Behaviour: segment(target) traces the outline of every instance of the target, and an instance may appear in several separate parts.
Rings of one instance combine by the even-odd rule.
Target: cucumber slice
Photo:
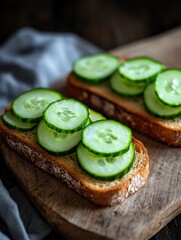
[[[6,125],[11,128],[14,129],[22,131],[28,131],[33,129],[37,124],[35,123],[23,122],[14,116],[11,111],[8,111],[3,114],[2,119],[5,124]]]
[[[80,102],[74,99],[68,98],[70,99],[65,99],[57,101],[49,105],[45,111],[43,115],[43,118],[46,124],[51,128],[59,132],[72,133],[78,131],[84,127],[89,117],[89,111],[87,106]]]
[[[78,163],[82,169],[86,172],[91,176],[98,179],[105,180],[114,180],[119,178],[126,174],[131,168],[134,162],[135,157],[135,153],[134,144],[132,143],[131,142],[129,150],[125,153],[121,155],[119,155],[115,157],[101,157],[95,154],[90,152],[85,148],[83,146],[80,142],[77,148],[77,157]]]
[[[110,81],[110,85],[112,89],[113,90],[117,93],[124,96],[136,96],[142,94],[144,90],[145,86],[145,84],[136,84],[132,81],[130,81],[121,76],[120,74],[116,72],[111,78]]]
[[[52,154],[64,155],[73,152],[78,143],[81,141],[82,130],[78,131],[74,133],[61,133],[54,130],[53,130],[47,126],[43,120],[41,120],[37,128],[37,133],[36,131],[37,139],[37,140],[41,147],[42,147],[49,152],[54,153]],[[86,124],[86,125],[90,124],[91,121],[89,117]]]
[[[36,122],[40,120],[42,116],[43,112],[50,103],[58,100],[62,98],[63,98],[62,95],[55,91],[43,88],[37,88],[26,92],[22,94],[13,101],[12,106],[12,111],[15,116],[19,119],[23,121],[32,122]]]
[[[98,120],[101,120],[106,119],[103,115],[91,109],[89,109],[90,116],[89,114],[89,116],[92,122],[94,122]]]
[[[119,58],[116,57],[108,54],[102,53],[98,53],[100,54],[96,54],[83,57],[79,59],[75,62],[73,67],[73,71],[77,76],[86,81],[92,82],[93,83],[97,83],[106,79],[112,74],[113,74],[115,70],[116,70],[120,63],[120,62]]]
[[[80,141],[81,140],[81,136],[82,130],[78,131],[74,133],[60,133],[53,130],[47,126],[43,120],[41,120],[37,128],[37,140],[38,142],[43,148],[52,153],[57,154],[63,155],[72,152],[72,151]]]
[[[181,114],[181,107],[171,107],[162,103],[157,96],[154,90],[154,83],[153,83],[149,85],[148,85],[145,90],[144,93],[144,102],[147,109],[151,114],[158,117],[165,118],[170,119],[168,118],[173,118]]]
[[[116,156],[127,151],[132,140],[132,133],[130,129],[122,124],[113,120],[99,120],[89,125],[85,128],[83,129],[82,136],[82,143],[86,149],[87,148],[90,152],[96,153],[95,154],[107,157],[108,156]]]
[[[168,69],[163,72],[159,74],[158,75],[155,82],[155,89],[156,93],[159,98],[163,103],[173,107],[176,107],[181,106],[181,70],[177,69]]]
[[[135,58],[129,59],[124,62],[124,63],[120,65],[119,69],[119,73],[125,78],[129,80],[134,81],[134,83],[146,82],[150,82],[154,80],[155,80],[156,75],[164,69],[164,65],[161,63],[150,58],[146,57],[137,57]]]

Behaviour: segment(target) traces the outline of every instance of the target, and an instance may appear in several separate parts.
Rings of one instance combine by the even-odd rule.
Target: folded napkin
[[[66,33],[57,34],[53,33],[41,33],[30,28],[24,28],[19,31],[0,48],[0,112],[13,99],[22,92],[35,87],[48,87],[54,83],[59,79],[64,83],[65,76],[71,71],[73,61],[83,55],[97,52],[101,50],[92,44],[82,39],[74,34]],[[1,175],[0,186],[0,239],[10,239],[25,240],[29,239],[36,240],[42,239],[51,231],[51,227],[44,221],[27,198],[25,194],[16,185],[7,189],[4,186],[9,177],[9,173]],[[2,165],[2,161],[0,158],[0,165]]]

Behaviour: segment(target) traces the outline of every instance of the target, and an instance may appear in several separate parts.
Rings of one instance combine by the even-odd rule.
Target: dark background
[[[0,44],[2,44],[15,32],[19,29],[26,26],[32,27],[41,31],[58,32],[73,32],[90,41],[103,49],[108,50],[136,40],[152,36],[181,25],[181,0],[174,0],[170,1],[166,0],[137,0],[133,1],[106,0],[26,0],[9,0],[3,1],[1,0],[0,7]],[[179,215],[155,236],[151,240],[174,240],[181,239],[181,216]],[[60,239],[60,236],[55,232],[53,232],[46,237],[46,240]]]
[[[4,1],[1,0],[0,13],[0,24],[1,28],[0,33],[0,43],[2,43],[13,33],[18,29],[25,26],[29,26],[42,31],[61,32],[73,32],[94,43],[100,47],[106,50],[128,43],[132,41],[151,36],[175,27],[181,25],[181,0],[132,0],[80,0],[8,0]]]

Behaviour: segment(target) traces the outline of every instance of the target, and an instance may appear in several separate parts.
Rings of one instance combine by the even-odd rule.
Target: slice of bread
[[[165,119],[158,118],[153,116],[147,112],[144,106],[143,99],[142,97],[123,97],[112,91],[110,87],[108,82],[95,85],[88,84],[81,81],[72,73],[68,76],[68,89],[70,96],[75,98],[85,103],[90,107],[100,112],[107,117],[114,119],[121,122],[135,130],[145,134],[154,139],[172,146],[181,147],[181,116],[169,120]]]
[[[37,142],[36,135],[36,130],[31,131],[27,132],[23,132],[11,129],[4,125],[0,117],[0,134],[1,140],[5,143],[11,148],[43,170],[59,179],[63,182],[67,184],[70,188],[76,191],[87,199],[98,205],[103,206],[109,206],[117,204],[121,202],[130,195],[135,192],[144,185],[147,179],[149,172],[149,160],[148,156],[147,151],[142,143],[134,138],[133,139],[135,145],[136,153],[136,158],[133,166],[129,173],[125,175],[120,179],[112,181],[102,181],[94,179],[89,176],[80,169],[77,162],[75,153],[67,155],[63,157],[50,154],[39,146]]]

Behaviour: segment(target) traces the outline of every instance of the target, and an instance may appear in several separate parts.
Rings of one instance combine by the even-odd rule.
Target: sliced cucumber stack
[[[181,114],[181,106],[179,107],[172,107],[161,102],[155,92],[154,85],[154,83],[151,83],[151,84],[147,86],[144,92],[144,101],[146,108],[152,115],[163,118],[173,118]]]
[[[135,144],[131,143],[129,149],[126,153],[119,155],[115,157],[102,157],[91,152],[86,149],[81,143],[80,142],[77,148],[77,159],[79,164],[82,169],[90,175],[98,179],[105,180],[114,180],[119,178],[126,174],[130,169],[132,166],[134,162],[135,156],[135,152],[134,145]]]
[[[23,121],[32,122],[38,122],[41,118],[43,113],[46,108],[50,103],[58,100],[63,98],[62,95],[55,91],[43,88],[38,88],[31,90],[24,93],[15,99],[12,104],[12,111],[15,116],[19,119]]]
[[[145,88],[145,84],[135,83],[132,81],[126,79],[117,72],[111,77],[110,81],[110,85],[113,90],[119,94],[125,96],[136,96],[142,94]]]
[[[85,128],[83,129],[82,136],[82,142],[83,146],[89,150],[91,152],[95,153],[95,154],[107,157],[116,156],[127,151],[132,140],[132,133],[130,129],[124,125],[116,121],[112,120],[99,120],[89,125]]]
[[[91,123],[91,122],[96,121],[103,118],[104,117],[100,114],[94,111],[89,109],[90,117],[86,117],[87,121],[84,127],[83,125],[82,128],[72,132],[72,128],[71,130],[67,128],[62,131],[58,128],[58,131],[57,130],[54,126],[52,128],[50,122],[44,121],[45,118],[40,122],[37,128],[37,138],[38,142],[43,148],[52,153],[60,155],[64,155],[70,153],[75,150],[76,145],[81,141],[82,135],[82,129]],[[80,105],[80,110],[78,107],[76,110],[76,114],[77,118],[79,117],[78,116],[77,112],[81,113],[82,105],[82,103],[72,99],[65,99],[65,101],[61,100],[63,104],[59,105],[60,101],[55,102],[52,104],[47,108],[49,117],[49,119],[54,119],[54,115],[57,108],[60,112],[62,106],[70,106],[70,109],[74,109],[75,110],[74,106],[75,107],[74,103],[76,103],[76,107],[79,103]],[[69,110],[66,107],[66,112],[62,115],[64,120],[68,125],[68,121],[70,119],[66,117],[70,114]],[[56,124],[60,124],[64,125],[62,122],[62,118],[58,118]],[[73,103],[72,106],[68,104]],[[46,110],[44,114],[46,115]],[[79,120],[78,119],[76,119],[77,122]],[[85,107],[85,105],[82,106]],[[66,123],[65,126],[67,126]]]
[[[79,59],[75,62],[73,67],[73,71],[79,78],[89,82],[92,83],[98,83],[106,79],[112,75],[118,67],[120,63],[120,62],[119,58],[116,57],[109,54],[103,53],[98,53],[100,54],[95,54],[83,57]]]
[[[98,179],[103,180],[114,180],[121,177],[127,173],[133,165],[135,157],[135,153],[134,144],[132,141],[132,135],[131,130],[127,127],[113,120],[99,120],[85,127],[82,132],[82,142],[80,142],[77,148],[77,160],[80,167],[87,173],[91,176]]]
[[[37,128],[37,139],[39,144],[44,148],[50,152],[62,155],[66,154],[71,152],[80,141],[83,127],[84,127],[91,122],[89,115],[89,111],[87,106],[78,101],[74,99],[68,98],[70,99],[65,99],[59,100],[50,104],[44,112],[43,115],[43,119],[40,123]]]
[[[176,107],[181,106],[181,70],[177,69],[167,69],[158,75],[155,82],[155,91],[159,99],[165,104],[172,107]]]
[[[83,127],[84,127],[88,125],[93,121],[100,119],[104,116],[94,111],[89,109],[90,115],[90,117],[86,117],[87,121],[85,125],[79,130],[75,131],[72,132],[72,129],[68,129],[71,131],[60,131],[59,127],[57,132],[57,127],[49,127],[51,126],[50,122],[44,121],[45,118],[40,122],[37,128],[37,140],[40,145],[45,149],[50,152],[54,154],[63,155],[68,154],[74,151],[77,144],[81,141]],[[65,101],[61,100],[61,104],[60,105],[60,101],[55,102],[52,104],[47,108],[50,121],[53,117],[53,122],[55,120],[54,115],[56,111],[56,110],[60,111],[63,105],[63,109],[66,105],[66,110],[62,116],[63,120],[66,120],[62,122],[61,120],[57,119],[57,122],[61,123],[61,129],[67,127],[68,122],[70,113],[72,117],[73,113],[69,111],[74,111],[75,109],[76,114],[76,115],[80,114],[82,109],[82,104],[79,102],[75,100],[71,99],[65,99]],[[81,109],[75,108],[75,104],[76,102],[76,107],[79,103],[80,104],[80,108]],[[45,116],[47,114],[46,110],[45,112]],[[69,106],[69,109],[67,109],[67,106]],[[83,105],[84,108],[86,106],[84,105]],[[80,117],[79,120],[81,120]],[[73,103],[72,105],[70,104]],[[70,120],[71,122],[71,117]]]
[[[40,119],[42,118],[43,112],[48,105],[52,102],[57,100],[63,98],[61,94],[52,90],[44,88],[35,88],[35,89],[28,91],[27,91],[16,98],[13,102],[10,111],[7,111],[3,114],[2,119],[5,124],[11,128],[22,131],[29,131],[33,129],[37,124]]]
[[[3,114],[2,119],[5,124],[6,125],[11,128],[16,130],[25,131],[29,131],[33,129],[37,125],[36,123],[24,122],[23,122],[17,118],[13,115],[12,111],[8,111]]]
[[[96,119],[100,119],[104,116],[94,111],[89,109],[85,105],[78,101],[73,99],[64,99],[53,103],[49,105],[44,113],[43,120],[39,124],[37,128],[37,139],[39,144],[45,149],[50,152],[55,154],[64,155],[72,152],[81,140],[82,134],[82,129]],[[83,121],[86,124],[82,124]],[[90,117],[88,116],[90,112]]]
[[[164,65],[161,63],[150,58],[146,57],[135,57],[137,58],[132,58],[127,60],[120,65],[119,70],[120,75],[129,80],[135,83],[146,83],[144,84],[151,82],[155,80],[156,75],[164,69]]]

